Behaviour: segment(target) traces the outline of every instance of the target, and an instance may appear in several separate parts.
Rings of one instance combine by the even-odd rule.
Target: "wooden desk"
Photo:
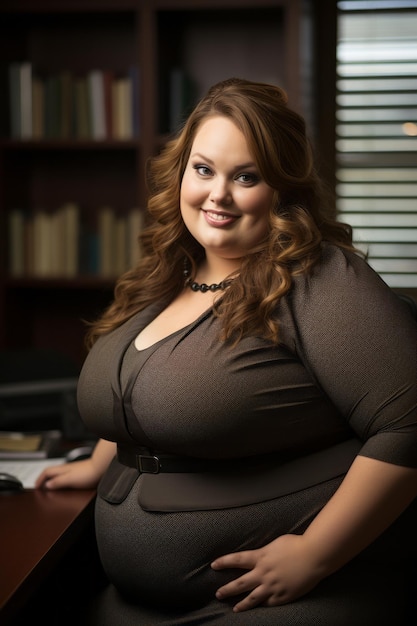
[[[86,531],[93,528],[94,490],[66,490],[51,492],[39,490],[27,490],[23,492],[0,494],[0,623],[4,626],[15,623],[16,616],[21,613],[22,609],[39,591],[42,585],[54,572],[64,557],[77,543]]]

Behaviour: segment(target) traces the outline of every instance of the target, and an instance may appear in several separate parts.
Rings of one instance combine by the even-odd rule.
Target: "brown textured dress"
[[[143,351],[135,350],[134,338],[161,310],[163,303],[153,305],[95,344],[84,364],[79,383],[79,408],[87,426],[101,437],[118,442],[121,452],[134,453],[137,446],[166,454],[210,460],[214,471],[148,474],[114,460],[100,484],[96,508],[97,541],[103,565],[111,583],[95,606],[91,619],[95,624],[234,625],[373,626],[407,624],[406,602],[410,591],[410,570],[415,562],[415,506],[411,506],[394,526],[350,564],[321,583],[313,592],[293,603],[277,608],[260,607],[237,615],[230,610],[237,600],[221,602],[214,598],[216,588],[240,573],[232,570],[213,572],[209,562],[224,553],[261,547],[283,533],[301,533],[340,485],[342,470],[315,478],[311,467],[320,466],[319,450],[336,450],[355,436],[362,455],[405,466],[417,467],[417,325],[407,309],[362,259],[326,244],[321,263],[312,276],[298,278],[290,294],[277,309],[281,325],[281,344],[277,347],[258,337],[247,337],[233,350],[218,340],[219,324],[210,309],[187,327]],[[285,484],[294,458],[298,464],[298,482]]]

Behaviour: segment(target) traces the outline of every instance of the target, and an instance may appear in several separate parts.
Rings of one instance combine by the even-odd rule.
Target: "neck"
[[[240,266],[240,260],[232,259],[224,259],[207,255],[206,259],[202,262],[198,268],[195,278],[199,283],[203,282],[207,284],[219,283],[227,277],[236,273]]]

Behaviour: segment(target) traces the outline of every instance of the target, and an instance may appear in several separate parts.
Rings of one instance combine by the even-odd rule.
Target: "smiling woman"
[[[98,549],[110,583],[91,608],[89,623],[103,626],[211,624],[222,626],[302,626],[403,625],[412,624],[408,586],[417,557],[412,538],[415,534],[417,482],[417,325],[407,305],[394,295],[352,246],[350,228],[328,217],[329,202],[316,172],[303,118],[287,107],[285,92],[273,85],[231,78],[214,86],[195,108],[184,126],[150,165],[149,225],[142,236],[143,260],[117,281],[114,302],[90,330],[90,351],[79,378],[78,401],[81,414],[89,429],[101,437],[90,459],[45,469],[36,486],[54,489],[97,484],[96,525]]]
[[[273,189],[264,181],[250,152],[244,135],[234,123],[227,118],[220,116],[213,116],[203,123],[195,137],[182,181],[180,198],[181,214],[187,228],[191,234],[205,250],[205,262],[200,265],[196,280],[204,279],[205,283],[223,280],[227,275],[239,269],[242,256],[255,247],[265,238],[269,228],[269,217],[273,210],[275,194]]]

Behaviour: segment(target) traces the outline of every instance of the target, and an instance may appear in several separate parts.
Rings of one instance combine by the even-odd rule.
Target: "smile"
[[[218,226],[225,226],[230,224],[237,220],[238,216],[202,209],[205,216],[206,221],[211,225]]]

